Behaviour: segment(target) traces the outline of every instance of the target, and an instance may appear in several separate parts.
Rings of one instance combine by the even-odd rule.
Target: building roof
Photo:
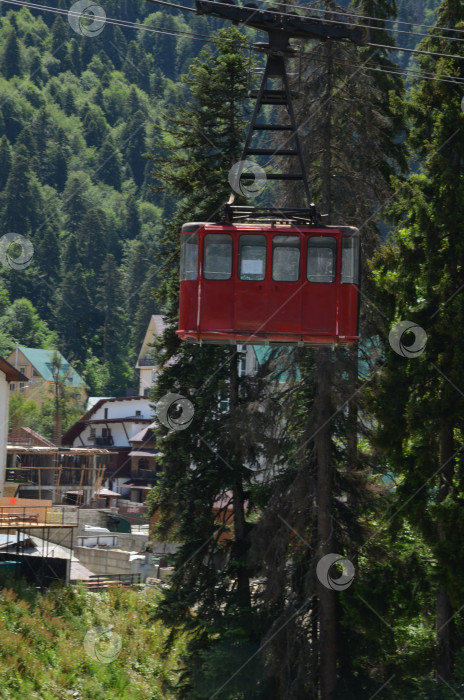
[[[96,404],[98,402],[102,400],[108,400],[113,398],[115,397],[91,397],[89,396],[86,403],[86,410],[88,411],[92,409]]]
[[[156,425],[152,422],[151,424],[141,430],[129,439],[129,443],[139,442],[143,442],[148,443],[154,441],[156,441],[156,437],[153,433],[153,429]]]
[[[28,445],[43,446],[57,448],[55,444],[32,429],[27,427],[22,426],[19,428],[13,429],[8,436],[7,444],[14,445]]]
[[[6,379],[8,382],[12,381],[16,381],[27,382],[28,378],[20,372],[13,366],[3,358],[0,358],[0,369],[5,375]]]
[[[141,396],[133,396],[129,397],[101,398],[75,423],[66,431],[62,437],[62,444],[71,444],[74,440],[85,428],[99,408],[106,403],[125,401],[142,400],[147,400],[147,397]],[[101,422],[124,422],[131,418],[133,423],[138,422],[142,423],[148,420],[137,416],[123,418],[102,420]]]
[[[50,349],[41,349],[18,346],[18,349],[36,370],[45,381],[54,382],[55,380],[53,372],[53,357],[55,353],[61,360],[60,373],[61,377],[67,375],[68,371],[72,372],[68,381],[69,386],[81,387],[85,387],[84,381],[76,371],[72,367],[62,354],[57,351]]]

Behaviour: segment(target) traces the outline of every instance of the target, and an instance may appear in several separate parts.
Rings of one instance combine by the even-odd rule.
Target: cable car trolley
[[[330,226],[297,226],[285,224],[241,224],[187,223],[182,227],[179,329],[177,333],[182,340],[205,343],[252,344],[273,344],[350,345],[358,339],[359,267],[359,233],[355,228]]]
[[[365,30],[349,23],[343,17],[337,22],[290,13],[257,9],[255,5],[236,6],[233,0],[195,0],[198,14],[212,14],[237,23],[246,23],[268,33],[269,43],[255,45],[255,49],[268,55],[259,90],[249,93],[256,101],[241,160],[247,163],[250,156],[268,156],[274,163],[281,155],[296,163],[290,172],[266,172],[267,180],[300,181],[309,205],[307,209],[234,206],[234,194],[230,197],[221,223],[187,223],[182,226],[179,321],[178,336],[185,341],[207,343],[286,345],[350,345],[358,340],[359,274],[359,232],[351,226],[321,226],[321,218],[311,200],[292,102],[295,93],[290,90],[284,58],[295,54],[288,40],[293,36],[324,39],[349,40],[362,45],[368,38]],[[285,148],[254,148],[252,142],[255,133],[264,131],[285,133]],[[263,122],[263,105],[279,105],[282,115],[288,114],[287,123]],[[238,182],[255,177],[249,173],[238,171]],[[278,90],[268,82],[281,81]]]

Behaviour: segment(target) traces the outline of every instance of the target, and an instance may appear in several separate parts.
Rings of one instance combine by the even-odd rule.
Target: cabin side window
[[[232,270],[232,236],[228,234],[206,234],[204,241],[204,250],[203,273],[204,278],[210,280],[226,280],[231,278]]]
[[[181,281],[186,280],[196,280],[198,276],[198,233],[190,233],[181,235],[181,250],[180,273],[180,277]]]
[[[256,235],[248,234],[240,236],[239,243],[239,277],[241,280],[256,281],[260,281],[264,280],[266,272],[266,237],[263,235]]]
[[[272,243],[273,247],[272,276],[274,281],[297,281],[299,278],[300,264],[300,238],[297,236],[290,236],[278,235],[273,237]]]
[[[342,250],[341,273],[341,283],[346,283],[359,284],[359,236],[352,236],[342,238]]]
[[[309,282],[324,283],[330,283],[334,282],[336,274],[336,248],[337,246],[336,239],[331,237],[313,237],[308,239],[307,264],[307,278]]]

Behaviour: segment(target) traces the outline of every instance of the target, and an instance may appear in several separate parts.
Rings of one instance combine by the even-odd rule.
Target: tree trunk
[[[327,554],[333,551],[332,516],[332,477],[330,459],[330,384],[331,380],[330,365],[330,350],[323,348],[316,351],[316,366],[317,386],[314,406],[316,419],[315,429],[317,433],[315,437],[315,444],[317,464],[317,516],[318,538],[318,560]],[[329,700],[335,688],[337,679],[336,613],[335,591],[325,588],[318,580],[318,591],[320,674],[320,694],[321,700]]]
[[[249,629],[251,621],[251,600],[249,575],[246,563],[248,546],[247,529],[245,518],[245,500],[242,481],[237,480],[232,484],[233,502],[234,541],[233,556],[237,563],[236,571],[237,583],[237,595],[238,603],[242,611],[241,617],[244,628]],[[231,350],[230,355],[230,413],[232,425],[234,422],[234,417],[238,404],[238,381],[237,354],[235,350]]]
[[[437,673],[438,682],[448,682],[452,679],[453,667],[452,639],[453,623],[451,619],[453,612],[445,585],[440,584],[437,591],[436,602],[436,629],[438,650]],[[454,472],[453,425],[442,420],[440,434],[440,465],[442,469],[440,473],[439,488],[437,503],[443,502],[449,493]],[[440,519],[437,524],[438,541],[442,542],[447,538]]]
[[[326,62],[327,68],[325,89],[322,96],[321,100],[324,112],[324,117],[322,138],[323,150],[322,154],[320,175],[321,179],[321,198],[320,207],[321,213],[329,215],[323,224],[330,223],[330,218],[332,199],[332,155],[331,151],[332,139],[332,102],[331,98],[332,84],[332,42],[328,39],[323,48],[323,56]]]

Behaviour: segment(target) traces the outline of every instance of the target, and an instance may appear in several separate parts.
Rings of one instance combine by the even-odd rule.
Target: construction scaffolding
[[[3,496],[48,499],[57,504],[80,505],[90,504],[101,488],[105,470],[105,461],[109,451],[102,448],[69,448],[14,445],[9,444],[7,448],[7,462],[4,482],[1,486]]]

